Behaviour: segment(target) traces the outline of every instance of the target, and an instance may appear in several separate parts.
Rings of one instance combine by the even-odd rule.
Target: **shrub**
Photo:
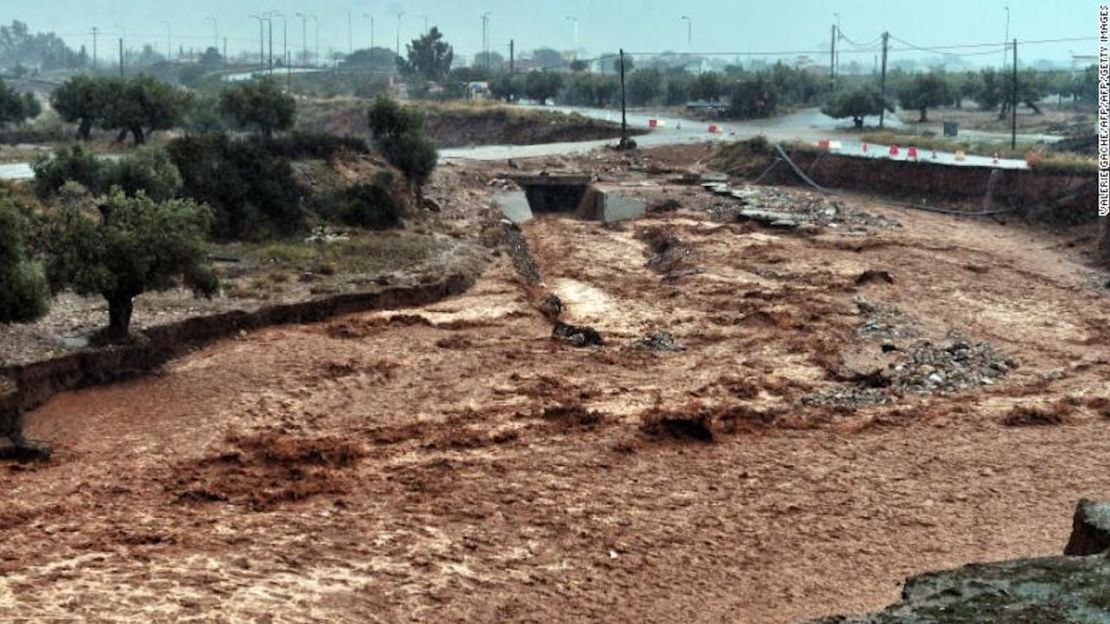
[[[273,79],[266,78],[260,80],[236,84],[224,90],[220,95],[219,110],[238,128],[256,128],[264,138],[270,138],[275,130],[285,130],[292,127],[296,111],[296,103],[293,97],[283,92]]]
[[[152,198],[160,201],[174,197],[181,186],[181,176],[165,151],[160,148],[146,147],[138,149],[115,160],[102,160],[81,145],[75,145],[69,148],[57,151],[53,156],[41,158],[33,164],[35,175],[33,186],[37,195],[43,198],[54,196],[66,182],[78,182],[94,195],[108,192],[113,186],[118,186],[129,196],[136,196],[141,190]]]
[[[51,252],[51,276],[56,280],[55,289],[67,284],[81,295],[102,295],[109,303],[109,338],[121,339],[128,334],[135,297],[145,292],[171,289],[182,282],[197,294],[211,295],[219,284],[207,261],[207,252],[204,240],[211,218],[210,210],[189,200],[173,200],[157,202],[142,194],[130,199],[117,189],[102,206],[99,219],[73,206],[64,207],[51,217],[46,243]]]
[[[380,96],[371,107],[368,114],[369,125],[374,137],[375,148],[392,164],[402,171],[418,191],[432,174],[438,160],[438,152],[434,144],[424,134],[423,118],[418,112],[401,107],[393,100]]]
[[[134,151],[114,161],[103,161],[102,166],[102,175],[99,187],[103,190],[119,187],[128,197],[135,197],[142,191],[154,201],[163,201],[174,197],[182,186],[182,177],[164,149],[151,147],[145,147]]]
[[[369,150],[364,140],[356,137],[344,137],[326,133],[293,132],[289,135],[272,139],[266,144],[269,151],[276,156],[291,159],[322,159],[330,161],[339,153],[345,151],[358,154],[368,154]]]
[[[399,225],[402,214],[402,206],[393,195],[391,190],[392,180],[388,173],[383,173],[371,184],[358,184],[343,190],[336,199],[338,217],[347,224],[376,230],[387,229]]]
[[[31,261],[28,257],[25,241],[27,225],[26,220],[17,207],[8,198],[0,198],[0,323],[27,322],[38,319],[48,311],[49,291],[41,266]]]
[[[54,195],[60,187],[70,180],[79,183],[95,194],[100,190],[103,165],[91,151],[78,144],[67,149],[63,148],[57,151],[51,156],[40,157],[32,165],[35,176],[32,186],[39,197],[45,198]]]
[[[302,228],[304,215],[300,205],[302,190],[295,181],[289,161],[274,155],[257,139],[230,139],[223,135],[201,135],[176,139],[167,146],[170,158],[177,167],[183,180],[181,194],[213,208],[213,234],[219,239],[243,239],[262,240],[278,234],[289,234]]]

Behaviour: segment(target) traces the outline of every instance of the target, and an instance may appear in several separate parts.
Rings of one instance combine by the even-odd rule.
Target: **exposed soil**
[[[655,180],[650,196],[681,207],[614,226],[550,216],[522,226],[542,282],[529,285],[503,251],[468,294],[423,308],[355,315],[316,325],[274,327],[211,345],[166,366],[157,377],[58,396],[28,417],[27,435],[56,444],[52,461],[0,469],[0,619],[49,619],[404,622],[448,621],[777,622],[882,608],[896,599],[904,576],[968,562],[1059,553],[1070,531],[1069,511],[1078,497],[1110,498],[1104,462],[1110,451],[1109,295],[1060,237],[1014,226],[894,210],[853,197],[847,208],[901,223],[849,232],[829,227],[803,234],[715,218],[712,208],[725,200],[699,187],[670,186],[661,176],[628,171],[623,155],[582,159],[613,182]],[[552,323],[537,307],[544,293],[557,295],[564,323],[597,329],[603,346],[577,346],[552,337]],[[881,384],[884,375],[906,358],[948,373],[959,368],[958,384]],[[681,240],[682,271],[658,271],[646,226]],[[480,197],[491,165],[457,165],[437,173],[458,184],[460,197]],[[1031,427],[1002,422],[1031,404],[1066,417]],[[655,151],[654,161],[679,168],[705,155],[701,146]],[[804,401],[805,396],[881,392],[884,401]],[[454,203],[444,213],[465,222],[466,203]],[[1003,375],[989,364],[1012,359]]]

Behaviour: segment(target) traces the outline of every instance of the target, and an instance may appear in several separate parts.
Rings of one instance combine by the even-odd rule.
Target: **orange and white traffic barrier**
[[[649,119],[648,123],[650,129],[656,129],[658,126],[658,120],[656,119]]]
[[[719,132],[719,128],[716,124],[712,124],[708,126],[708,132],[712,134],[715,134]]]
[[[963,162],[965,159],[965,152],[962,150],[957,150],[955,154],[955,160],[958,162]]]
[[[891,145],[889,149],[889,155],[892,157],[896,157],[900,155],[900,149],[898,145]]]
[[[918,149],[914,146],[909,146],[907,153],[907,158],[913,160],[918,160]]]
[[[993,163],[996,164],[999,162],[999,154],[997,151],[993,153]]]
[[[829,147],[829,139],[827,138],[823,138],[818,140],[818,147],[822,149],[828,149]]]
[[[861,145],[861,149],[862,153],[866,154],[868,151],[868,143],[866,142],[862,142]]]

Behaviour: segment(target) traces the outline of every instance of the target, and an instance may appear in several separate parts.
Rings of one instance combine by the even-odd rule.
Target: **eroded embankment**
[[[1007,170],[988,167],[960,167],[939,165],[921,161],[856,158],[823,151],[794,148],[786,150],[794,161],[812,180],[827,188],[849,190],[908,200],[915,203],[963,204],[971,210],[1013,210],[1015,214],[1031,221],[1050,225],[1069,226],[1093,222],[1096,218],[1097,180],[1091,175],[1049,173],[1033,170]],[[740,143],[723,150],[719,163],[731,173],[746,178],[760,177],[778,157],[770,146]],[[761,180],[767,184],[803,184],[785,164],[780,163]]]
[[[319,322],[339,315],[372,310],[384,310],[429,304],[463,292],[474,283],[475,274],[456,273],[431,283],[383,288],[359,293],[348,293],[318,298],[307,301],[264,306],[254,311],[239,310],[188,319],[148,329],[128,344],[92,348],[42,361],[0,368],[0,379],[8,380],[0,388],[8,390],[0,397],[0,432],[7,432],[20,412],[34,408],[59,392],[131,378],[148,372],[165,362],[213,340],[245,331],[273,325]]]

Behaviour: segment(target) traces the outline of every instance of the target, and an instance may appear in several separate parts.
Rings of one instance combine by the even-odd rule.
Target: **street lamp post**
[[[688,37],[688,51],[692,49],[692,19],[688,16],[684,15],[680,18],[687,23]]]
[[[424,26],[424,33],[427,34],[429,30],[429,16],[427,15],[421,15],[418,17],[422,18]]]
[[[1009,33],[1011,12],[1010,8],[1007,4],[1004,8],[1006,13],[1005,32],[1003,51],[1003,70],[1005,70],[1007,65],[1007,49],[1009,41]]]
[[[271,17],[277,17],[283,20],[283,36],[282,40],[283,50],[282,55],[283,63],[285,63],[287,71],[287,83],[291,82],[291,78],[288,57],[287,32],[287,18],[282,12],[275,11],[271,13]]]
[[[256,15],[252,14],[247,17],[258,20],[259,26],[259,37],[260,53],[259,57],[260,65],[264,70],[266,63],[265,48],[264,23],[267,18],[261,15]]]
[[[400,10],[396,10],[395,14],[397,18],[396,41],[395,56],[400,59],[400,33],[402,20],[404,12]]]
[[[319,48],[320,43],[319,36],[319,20],[317,15],[313,14],[308,16],[314,21],[314,59],[318,65],[320,57]]]
[[[567,16],[565,20],[571,21],[573,25],[573,50],[572,54],[573,60],[577,61],[577,54],[579,46],[579,19],[574,16]]]
[[[375,29],[374,18],[372,14],[367,13],[362,16],[368,19],[370,23],[370,49],[373,50],[375,43]]]
[[[489,34],[489,23],[492,13],[488,11],[480,15],[483,25],[483,51],[487,72],[490,68]]]
[[[307,15],[303,13],[297,12],[296,16],[301,18],[302,24],[302,64],[303,62],[306,66],[308,62],[307,33]]]

